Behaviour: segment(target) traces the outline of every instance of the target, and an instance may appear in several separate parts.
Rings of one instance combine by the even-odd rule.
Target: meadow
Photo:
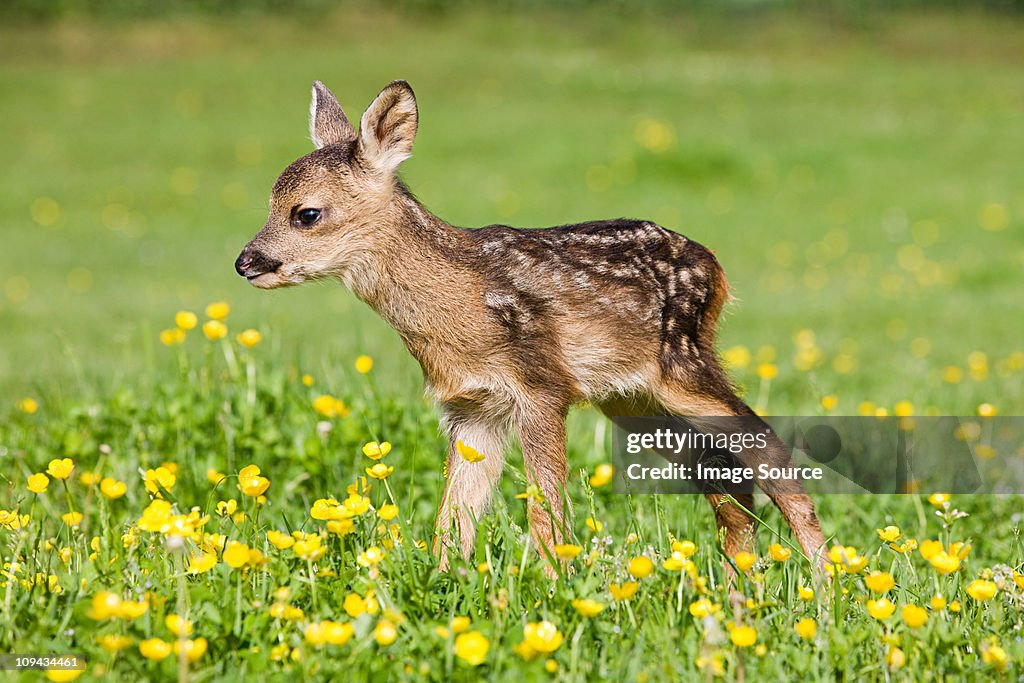
[[[784,13],[741,17],[562,12],[413,14],[348,10],[322,17],[267,17],[81,21],[0,26],[0,202],[4,247],[0,252],[0,543],[0,652],[82,654],[89,663],[81,678],[213,680],[310,678],[590,680],[803,679],[935,680],[1019,677],[1023,591],[1020,499],[1015,496],[827,496],[815,501],[830,547],[831,582],[817,580],[772,506],[761,505],[757,555],[724,558],[707,503],[697,496],[623,496],[610,491],[608,425],[589,407],[574,410],[568,426],[575,536],[560,550],[573,572],[548,581],[525,528],[526,483],[520,456],[511,453],[493,514],[482,520],[475,557],[443,575],[429,552],[446,448],[414,362],[387,326],[337,284],[258,293],[234,273],[231,262],[265,219],[265,199],[279,170],[307,150],[308,83],[325,80],[354,120],[383,84],[404,77],[418,92],[420,137],[402,176],[425,204],[453,224],[544,226],[618,215],[654,219],[715,249],[737,295],[721,325],[721,354],[749,403],[774,415],[1016,415],[1024,409],[1024,351],[1019,294],[1024,286],[1024,104],[1024,28],[1017,17],[969,13],[886,14],[851,25]],[[725,564],[734,566],[745,603],[730,604]]]

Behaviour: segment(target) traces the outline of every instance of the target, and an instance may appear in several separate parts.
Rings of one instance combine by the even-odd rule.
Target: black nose
[[[278,260],[269,257],[261,251],[246,247],[235,261],[235,268],[239,275],[250,279],[263,274],[275,272],[283,263]]]
[[[244,277],[252,264],[252,259],[250,255],[243,251],[235,261],[235,270],[239,275]]]

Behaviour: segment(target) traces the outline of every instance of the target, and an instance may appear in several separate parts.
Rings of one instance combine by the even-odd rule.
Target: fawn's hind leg
[[[530,532],[540,554],[552,561],[556,557],[554,546],[563,542],[567,528],[566,512],[570,513],[568,497],[565,493],[568,473],[565,438],[565,423],[567,408],[559,404],[549,404],[544,401],[537,401],[527,410],[521,411],[516,419],[515,427],[522,449],[526,474],[529,484],[536,487],[543,496],[542,502],[529,497],[527,504]],[[545,570],[550,578],[555,578],[556,574],[553,566],[549,564]]]
[[[466,406],[446,406],[444,421],[449,437],[446,488],[436,517],[434,551],[439,558],[440,569],[446,572],[448,565],[448,552],[453,543],[451,537],[453,521],[457,529],[459,553],[466,560],[473,554],[476,538],[476,521],[486,512],[503,468],[506,437],[505,424],[482,409]],[[478,462],[469,462],[458,453],[456,444],[461,441],[483,455],[484,459]]]
[[[758,479],[757,483],[778,507],[805,554],[819,568],[823,562],[824,539],[812,502],[799,482],[790,480]],[[663,381],[656,393],[658,399],[670,413],[686,417],[742,416],[756,419],[756,414],[734,394],[724,379],[709,391],[695,391],[674,380]],[[769,432],[766,449],[751,448],[738,455],[743,465],[756,469],[759,463],[783,464],[790,462],[790,453],[774,432]],[[731,532],[741,534],[753,528],[753,520],[736,506],[729,504],[716,510],[716,519],[720,510],[726,513],[719,523],[725,526],[728,540]],[[715,505],[714,497],[708,497]],[[715,427],[722,428],[720,421]]]

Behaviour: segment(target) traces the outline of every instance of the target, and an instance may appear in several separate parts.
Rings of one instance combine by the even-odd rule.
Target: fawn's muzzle
[[[275,272],[282,264],[282,262],[268,257],[260,251],[251,249],[247,247],[241,253],[235,262],[235,269],[238,274],[250,280],[265,274]]]

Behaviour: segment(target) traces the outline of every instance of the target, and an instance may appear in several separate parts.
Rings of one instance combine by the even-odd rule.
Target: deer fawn
[[[753,411],[735,394],[714,350],[716,321],[729,294],[725,273],[709,249],[651,222],[619,219],[544,229],[519,229],[498,225],[475,229],[454,228],[425,209],[395,175],[399,165],[410,156],[419,121],[415,94],[405,81],[395,81],[384,88],[363,114],[357,134],[333,94],[320,81],[313,84],[309,131],[317,149],[288,166],[273,185],[268,222],[240,253],[234,268],[255,287],[270,289],[335,277],[380,314],[398,333],[423,370],[427,390],[439,402],[448,439],[448,480],[436,521],[435,552],[445,570],[453,525],[457,529],[459,550],[465,558],[475,550],[475,522],[485,512],[501,472],[509,432],[521,443],[527,477],[546,501],[528,500],[530,532],[539,550],[549,558],[566,533],[564,490],[566,484],[565,421],[571,404],[588,400],[609,415],[754,416]],[[793,531],[806,556],[819,562],[824,540],[810,499],[799,484],[760,482]],[[733,498],[708,494],[729,557],[753,544],[753,495]],[[785,447],[773,434],[766,451],[747,454],[755,462],[778,456]],[[460,441],[487,456],[481,462],[461,462],[456,444]]]

